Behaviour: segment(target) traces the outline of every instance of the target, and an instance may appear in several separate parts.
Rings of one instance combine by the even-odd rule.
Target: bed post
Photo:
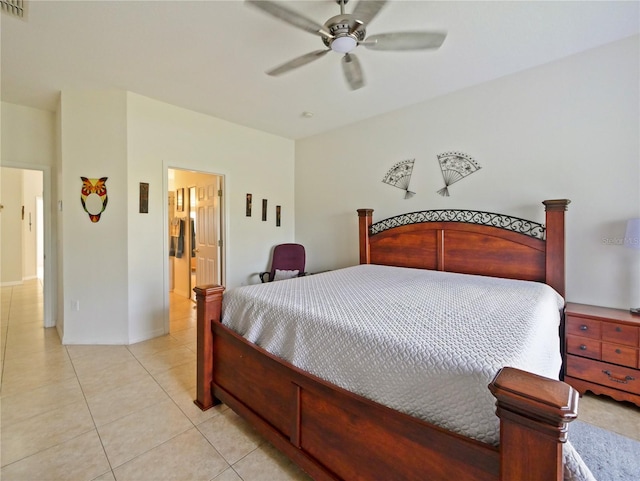
[[[500,419],[500,481],[533,481],[538,480],[563,481],[563,444],[567,439],[568,423],[577,417],[578,392],[566,383],[546,378],[513,368],[505,367],[499,371],[489,387],[496,399],[496,413]]]
[[[197,325],[196,329],[197,337],[197,390],[195,404],[205,411],[220,402],[213,398],[211,387],[213,379],[213,340],[212,323],[221,321],[222,297],[225,287],[217,285],[208,285],[192,289],[196,292],[197,310]]]
[[[370,264],[370,255],[369,238],[370,228],[372,224],[372,217],[373,209],[363,209],[365,208],[357,210],[359,218],[359,236],[360,258],[360,264]]]
[[[565,297],[565,213],[571,200],[565,199],[559,199],[557,200],[547,200],[543,201],[546,212],[546,263],[545,267],[546,277],[546,283],[555,289],[561,296]]]

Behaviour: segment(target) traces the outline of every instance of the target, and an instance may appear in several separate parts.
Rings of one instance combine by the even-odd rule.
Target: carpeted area
[[[600,428],[590,424],[576,420],[570,424],[569,439],[592,472],[597,481],[640,481],[640,442]]]

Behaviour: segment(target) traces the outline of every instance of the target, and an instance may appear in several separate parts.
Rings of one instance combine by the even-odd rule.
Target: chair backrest
[[[276,270],[287,271],[298,270],[300,276],[304,273],[306,258],[304,245],[292,243],[278,244],[274,247],[273,256],[271,267],[269,274],[269,282],[275,279]]]

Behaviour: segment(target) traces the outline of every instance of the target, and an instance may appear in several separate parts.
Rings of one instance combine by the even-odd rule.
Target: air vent
[[[2,11],[14,16],[21,18],[25,18],[25,0],[0,0],[0,4],[2,8]]]

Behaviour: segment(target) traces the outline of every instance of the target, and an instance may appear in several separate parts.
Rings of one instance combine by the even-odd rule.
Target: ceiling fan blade
[[[298,28],[313,34],[331,38],[332,36],[322,25],[292,10],[280,3],[267,0],[245,0],[246,3],[263,11],[270,15]]]
[[[325,50],[320,50],[309,53],[296,58],[266,72],[269,76],[278,76],[316,60],[323,56],[327,53],[331,51],[329,48]]]
[[[373,50],[414,50],[433,49],[440,48],[446,37],[446,33],[413,31],[415,32],[401,32],[378,34],[367,37],[365,41],[359,44]]]
[[[348,84],[352,91],[364,87],[364,76],[359,61],[355,55],[347,53],[343,56],[342,61],[343,71]]]
[[[359,20],[368,25],[377,15],[387,2],[387,0],[359,0],[359,1],[354,8],[352,15]]]

